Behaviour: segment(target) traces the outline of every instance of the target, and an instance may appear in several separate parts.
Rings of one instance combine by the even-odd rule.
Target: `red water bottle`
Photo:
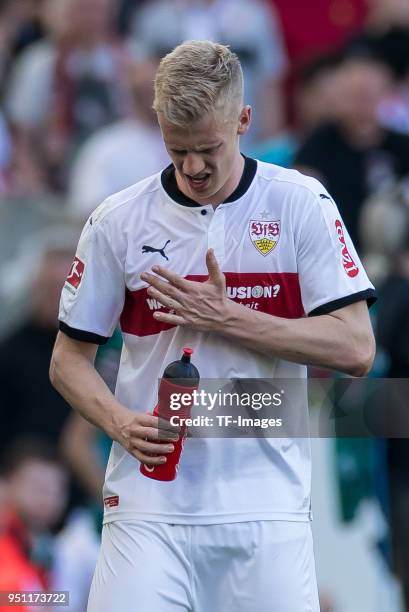
[[[182,358],[169,364],[164,371],[163,376],[160,382],[158,394],[158,402],[152,414],[169,421],[171,417],[176,415],[182,418],[190,418],[193,399],[193,391],[198,389],[200,377],[198,370],[191,362],[191,356],[194,351],[190,348],[184,348]],[[160,465],[150,466],[143,464],[140,467],[140,471],[143,475],[153,479],[164,481],[173,481],[176,477],[180,459],[187,432],[186,426],[182,425],[178,440],[174,442],[174,451],[166,455],[167,459],[166,463]],[[171,394],[178,394],[180,399],[183,394],[184,402],[178,401],[179,406],[178,410],[172,410],[171,405]]]

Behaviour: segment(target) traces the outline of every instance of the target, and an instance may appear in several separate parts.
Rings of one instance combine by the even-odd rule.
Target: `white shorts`
[[[311,529],[310,522],[263,521],[210,525],[178,525],[141,521],[117,521],[103,526],[101,549],[90,591],[88,612],[111,612],[115,610],[122,612],[319,612]]]

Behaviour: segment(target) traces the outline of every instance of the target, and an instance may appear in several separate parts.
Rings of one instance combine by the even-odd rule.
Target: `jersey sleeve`
[[[375,287],[370,282],[342,220],[336,204],[319,182],[311,179],[318,188],[317,193],[310,193],[300,215],[297,251],[297,264],[301,294],[304,310],[308,316],[327,314],[333,311],[358,301],[367,300],[369,306],[376,300]]]
[[[113,334],[123,308],[125,296],[125,279],[124,268],[119,254],[115,252],[115,240],[95,215],[90,217],[82,232],[75,257],[63,288],[60,302],[59,317],[59,328],[67,335],[78,340],[100,344],[104,344]]]

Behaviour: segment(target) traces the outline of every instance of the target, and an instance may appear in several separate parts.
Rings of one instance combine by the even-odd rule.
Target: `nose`
[[[183,172],[187,175],[194,177],[204,171],[206,166],[200,154],[195,152],[188,152],[184,160],[183,165]]]

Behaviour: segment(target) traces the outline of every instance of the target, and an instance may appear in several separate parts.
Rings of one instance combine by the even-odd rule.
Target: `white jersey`
[[[205,333],[163,323],[152,317],[160,305],[147,294],[147,285],[139,276],[156,264],[161,264],[189,279],[203,282],[207,277],[205,258],[207,249],[212,248],[226,277],[229,297],[242,305],[279,317],[292,318],[324,314],[360,300],[373,300],[374,291],[340,218],[336,205],[319,182],[294,171],[246,158],[244,173],[236,191],[214,210],[211,205],[199,206],[178,191],[173,167],[146,179],[106,200],[91,216],[84,228],[73,265],[63,289],[60,308],[60,329],[72,338],[103,344],[120,322],[124,342],[116,390],[117,399],[134,412],[151,412],[157,401],[157,382],[168,364],[180,358],[184,345],[194,348],[194,361],[202,378],[259,378],[290,379],[306,377],[306,367],[262,354],[214,333]],[[173,482],[161,482],[143,476],[139,470],[139,462],[114,441],[108,463],[104,488],[105,522],[130,519],[186,524],[209,524],[255,520],[310,520],[310,452],[308,439],[187,438],[177,477]],[[307,399],[301,409],[307,413]]]

